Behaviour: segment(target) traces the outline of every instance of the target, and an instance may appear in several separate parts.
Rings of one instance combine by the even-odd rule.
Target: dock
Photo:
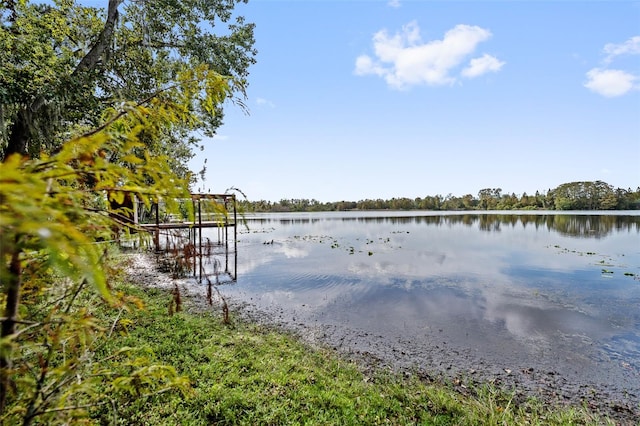
[[[238,218],[235,194],[212,194],[192,193],[188,199],[172,200],[180,206],[181,214],[169,214],[165,205],[160,201],[152,204],[151,209],[139,212],[137,200],[133,197],[132,215],[128,221],[131,230],[145,231],[152,236],[155,252],[159,259],[163,257],[171,264],[170,268],[174,274],[185,274],[187,269],[201,282],[213,275],[217,284],[225,282],[235,282],[237,278],[237,224]],[[214,238],[203,237],[203,229],[217,229],[217,242]],[[213,264],[213,274],[205,272],[205,264]],[[229,227],[234,231],[230,239]],[[145,216],[140,221],[139,215]],[[222,262],[217,258],[224,257]]]

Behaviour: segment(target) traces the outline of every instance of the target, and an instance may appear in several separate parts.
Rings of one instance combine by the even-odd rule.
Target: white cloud
[[[400,0],[389,0],[388,3],[389,6],[394,8],[398,8],[402,5],[401,4]]]
[[[615,70],[595,68],[586,73],[588,81],[583,86],[596,93],[606,97],[615,97],[623,95],[634,89],[634,81],[639,80],[636,76],[621,70]]]
[[[265,105],[263,106],[268,106],[272,108],[275,108],[275,104],[272,102],[264,98],[258,97],[256,100],[256,104],[260,106]]]
[[[357,58],[354,73],[358,75],[365,75],[372,74],[382,77],[392,88],[401,89],[420,84],[435,85],[453,84],[457,79],[452,73],[464,60],[467,56],[474,52],[478,44],[489,39],[491,35],[490,31],[477,26],[463,25],[458,25],[446,32],[442,40],[422,41],[420,35],[420,29],[417,23],[414,21],[402,27],[401,31],[392,36],[385,30],[378,31],[373,37],[375,59],[367,55],[362,55]],[[473,63],[467,73],[478,73],[470,76],[476,76],[488,71],[497,71],[504,63],[488,55],[484,55],[474,68]]]
[[[384,76],[386,72],[384,68],[374,63],[370,56],[364,55],[360,55],[356,60],[356,67],[354,71],[356,75],[362,75],[373,74],[381,76]]]
[[[465,77],[470,78],[474,78],[486,73],[491,72],[496,72],[500,70],[505,63],[505,62],[499,60],[493,56],[485,54],[479,58],[475,58],[471,60],[469,66],[462,70],[461,74]]]
[[[620,44],[609,43],[604,46],[603,51],[607,56],[603,59],[604,68],[593,68],[586,73],[587,81],[584,86],[590,90],[605,97],[615,97],[624,95],[635,89],[636,90],[640,89],[640,85],[636,81],[640,81],[640,77],[624,70],[607,68],[617,57],[624,55],[640,55],[640,36],[634,36]]]
[[[603,50],[607,55],[605,59],[605,63],[610,63],[615,57],[623,55],[635,55],[640,54],[640,36],[635,36],[621,44],[617,44],[611,43],[606,44]]]

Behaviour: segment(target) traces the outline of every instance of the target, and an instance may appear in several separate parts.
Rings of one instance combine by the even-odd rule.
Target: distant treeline
[[[284,199],[277,202],[265,201],[242,201],[243,208],[248,211],[263,212],[303,212],[326,211],[367,210],[430,210],[434,211],[469,210],[510,210],[514,209],[531,210],[640,210],[640,186],[636,190],[616,188],[602,181],[569,182],[544,192],[536,191],[534,195],[523,194],[519,196],[514,193],[503,193],[502,188],[486,188],[479,191],[477,196],[469,194],[460,197],[450,194],[446,196],[438,195],[413,198],[374,199],[368,199],[357,201],[320,202],[314,199]]]
[[[640,233],[640,216],[634,215],[597,215],[561,214],[552,212],[534,213],[503,213],[487,214],[483,211],[465,211],[464,213],[452,215],[445,211],[441,214],[423,215],[405,215],[401,216],[385,215],[362,216],[364,215],[342,216],[332,219],[344,222],[372,223],[400,225],[411,224],[424,224],[434,226],[440,226],[463,225],[469,227],[477,227],[480,231],[499,232],[504,228],[512,228],[518,226],[525,228],[532,227],[536,229],[543,228],[556,231],[562,235],[585,238],[602,238],[615,231]],[[274,218],[266,219],[267,223],[271,221],[287,225],[312,223],[318,220],[315,216],[305,216],[285,217],[279,215]]]

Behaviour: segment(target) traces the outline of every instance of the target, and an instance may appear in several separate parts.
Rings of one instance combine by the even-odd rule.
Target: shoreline
[[[448,385],[465,395],[469,395],[473,387],[488,384],[512,394],[516,404],[532,397],[548,405],[556,407],[585,406],[592,412],[607,416],[618,424],[638,424],[636,419],[640,418],[639,395],[600,386],[595,387],[589,381],[566,377],[559,371],[529,367],[511,369],[468,354],[446,352],[447,348],[434,347],[429,349],[409,350],[401,339],[392,339],[360,332],[338,324],[307,324],[278,309],[264,309],[242,298],[224,296],[224,286],[219,286],[219,290],[232,311],[240,320],[274,328],[279,331],[293,335],[312,348],[330,348],[342,357],[356,363],[362,371],[367,372],[384,369],[407,376],[415,375],[422,380]],[[192,278],[173,279],[166,273],[160,271],[152,254],[146,253],[124,254],[129,261],[126,271],[128,279],[137,285],[164,289],[169,292],[178,286],[181,296],[189,301],[185,305],[185,311],[195,314],[212,310],[222,313],[222,303],[217,293],[207,298],[207,285],[198,283]]]

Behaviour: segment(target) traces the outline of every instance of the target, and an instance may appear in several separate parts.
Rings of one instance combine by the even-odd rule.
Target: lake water
[[[529,381],[529,388],[563,386],[569,394],[605,389],[613,396],[638,401],[640,390],[640,212],[596,213],[492,213],[384,212],[301,213],[267,214],[247,218],[248,230],[239,227],[236,283],[220,288],[226,296],[242,299],[276,315],[282,322],[305,327],[305,331],[336,347],[360,354],[368,354],[397,365],[441,374],[475,376],[509,384],[509,378]]]

